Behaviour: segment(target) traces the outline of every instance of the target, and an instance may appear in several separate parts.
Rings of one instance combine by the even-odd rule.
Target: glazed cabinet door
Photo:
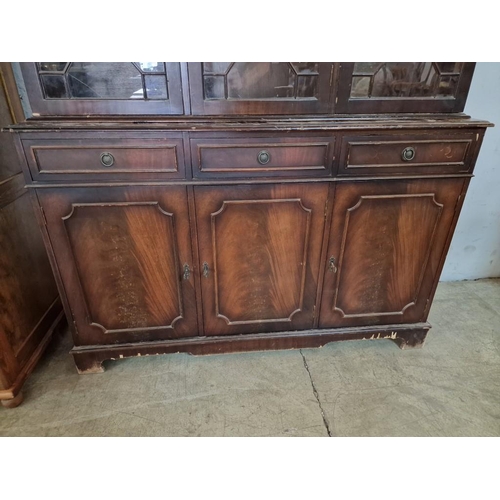
[[[313,328],[314,321],[321,248],[324,229],[324,217],[328,186],[324,184],[286,184],[280,185],[209,187],[195,187],[196,216],[198,230],[204,326],[206,335],[214,335],[282,331]]]
[[[184,113],[182,93],[180,64],[160,62],[31,62],[20,63],[21,69],[33,116],[60,115],[144,115],[172,114],[176,115]]]
[[[467,181],[463,179],[428,179],[430,180],[339,183],[336,188],[324,279],[320,318],[320,327],[353,326],[376,324],[411,323],[426,321],[429,303],[442,268],[442,256],[448,241],[450,229],[455,219],[457,202]]]
[[[48,234],[76,330],[76,345],[123,343],[196,336],[197,327],[193,262],[191,248],[186,187],[110,187],[51,189],[41,189],[37,194],[45,217]]]
[[[463,111],[476,63],[450,62],[357,62],[355,63],[340,63],[339,70],[338,92],[336,102],[336,113],[450,113]]]
[[[189,63],[189,76],[192,113],[196,115],[239,114],[260,114],[264,115],[281,114],[306,114],[331,112],[331,84],[333,77],[333,63],[281,62],[205,62],[203,63]]]

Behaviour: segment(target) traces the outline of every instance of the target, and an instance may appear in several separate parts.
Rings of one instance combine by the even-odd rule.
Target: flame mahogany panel
[[[145,187],[45,190],[38,194],[47,222],[47,227],[72,311],[81,343],[106,343],[173,338],[196,335],[197,325],[192,256],[189,229],[186,187],[166,188]],[[184,279],[183,267],[186,263],[190,269],[189,279]]]
[[[314,307],[317,288],[324,219],[324,212],[328,189],[327,185],[296,185],[213,187],[196,187],[195,192],[200,254],[200,269],[206,262],[209,271],[201,279],[205,334],[211,335],[273,331],[312,328],[314,319]]]
[[[343,326],[353,326],[388,323],[408,323],[424,321],[426,308],[439,267],[441,257],[454,216],[458,199],[464,185],[464,179],[430,180],[371,182],[341,184],[336,188],[327,259],[335,258],[335,266],[326,269],[320,318],[320,327]]]

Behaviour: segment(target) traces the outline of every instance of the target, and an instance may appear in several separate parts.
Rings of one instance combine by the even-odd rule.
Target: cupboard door
[[[426,320],[427,306],[442,268],[441,258],[445,249],[449,232],[455,217],[455,207],[464,186],[464,179],[367,182],[339,184],[336,188],[323,288],[320,318],[320,327],[369,325],[374,324],[412,323]]]
[[[185,187],[99,187],[95,188],[45,189],[37,193],[45,216],[47,229],[76,328],[78,344],[109,344],[117,342],[134,342],[192,336],[196,336],[197,326],[193,264],[190,242],[187,195]]]
[[[313,327],[322,241],[323,237],[325,204],[327,199],[328,186],[324,184],[288,184],[278,185],[210,187],[195,187],[195,197],[199,240],[203,311],[205,335],[215,335],[308,329]]]
[[[327,113],[331,112],[330,85],[333,69],[333,63],[273,62],[206,62],[204,63],[189,63],[189,76],[192,112],[196,115],[237,114],[294,114]]]
[[[37,62],[20,64],[31,108],[34,116],[56,115],[135,115],[184,114],[179,63],[150,62]]]
[[[358,62],[340,64],[336,113],[410,113],[459,112],[463,111],[474,71],[475,63],[456,62],[452,63],[420,62]]]

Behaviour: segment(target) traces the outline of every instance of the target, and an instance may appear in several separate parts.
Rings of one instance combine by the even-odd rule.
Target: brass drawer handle
[[[271,158],[271,156],[269,152],[264,150],[262,151],[260,151],[257,156],[257,160],[259,164],[264,165],[270,162]]]
[[[107,152],[103,152],[100,157],[101,164],[105,167],[111,167],[114,163],[114,157],[111,153]]]
[[[415,157],[415,153],[416,155],[415,149],[412,147],[406,147],[402,152],[402,157],[403,161],[412,161]]]
[[[188,264],[184,264],[183,269],[183,279],[185,280],[189,280],[191,271]]]
[[[205,263],[204,261],[203,266],[203,276],[204,278],[208,278],[209,272],[209,267],[206,261]]]

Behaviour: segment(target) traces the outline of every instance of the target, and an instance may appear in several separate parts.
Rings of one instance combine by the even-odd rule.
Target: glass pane
[[[358,98],[383,97],[402,98],[412,98],[453,96],[457,91],[458,76],[441,76],[441,73],[455,73],[462,69],[462,63],[444,63],[418,62],[394,63],[355,63],[354,75],[367,75],[365,76],[352,76],[351,97]]]
[[[225,74],[228,68],[231,63],[229,62],[205,62],[207,63],[203,63],[203,72],[206,73],[210,73]]]
[[[165,67],[164,63],[160,62],[136,62],[137,67],[143,72],[148,73],[157,72],[164,73],[165,71]]]
[[[42,75],[41,78],[42,85],[44,92],[46,98],[68,98],[65,82],[65,77],[62,75]]]
[[[369,97],[370,77],[353,77],[352,82],[351,97]]]
[[[142,97],[143,93],[143,89],[141,73],[138,70],[132,63],[112,63],[90,62],[84,62],[82,63],[72,63],[67,72],[68,81],[71,97],[78,98],[126,99],[135,98],[138,94]]]
[[[319,63],[303,62],[292,62],[291,64],[297,73],[304,74],[312,73],[317,74],[319,70]]]
[[[206,99],[225,99],[224,84],[224,76],[204,76],[204,90]]]
[[[40,62],[39,65],[41,71],[52,71],[50,72],[64,71],[65,68],[68,63],[66,62]]]
[[[316,97],[317,93],[317,75],[312,75],[310,76],[298,76],[297,97],[307,98]]]
[[[229,71],[227,77],[228,93],[228,97],[234,99],[288,98],[294,97],[294,87],[296,75],[289,63],[235,63]]]
[[[385,63],[379,65],[374,75],[371,79],[371,96],[380,97],[390,97],[395,95],[396,91],[395,89],[398,88],[397,92],[400,93],[400,88],[398,87],[401,82],[399,76],[402,71],[397,64]],[[395,72],[396,76],[393,76],[391,69]]]
[[[432,63],[385,63],[376,74],[373,87],[372,96],[399,97],[422,97],[435,95],[435,87],[437,83],[435,70]]]
[[[203,75],[205,99],[299,99],[316,98],[319,92],[318,84],[319,63],[303,62],[267,62],[263,63],[247,62],[205,62],[203,66]]]
[[[421,72],[410,76],[414,81],[404,81],[399,84],[403,86],[400,95],[405,96],[407,95],[411,97],[424,97],[428,96],[431,97],[437,95],[437,89],[439,80],[439,76],[433,64],[431,63],[420,63],[423,64]]]
[[[150,76],[145,76],[146,91],[147,99],[168,99],[168,95],[166,83],[166,78],[164,75],[160,75]]]
[[[458,84],[459,76],[445,76],[441,78],[438,89],[438,95],[443,96],[451,96],[455,95],[456,89]]]

